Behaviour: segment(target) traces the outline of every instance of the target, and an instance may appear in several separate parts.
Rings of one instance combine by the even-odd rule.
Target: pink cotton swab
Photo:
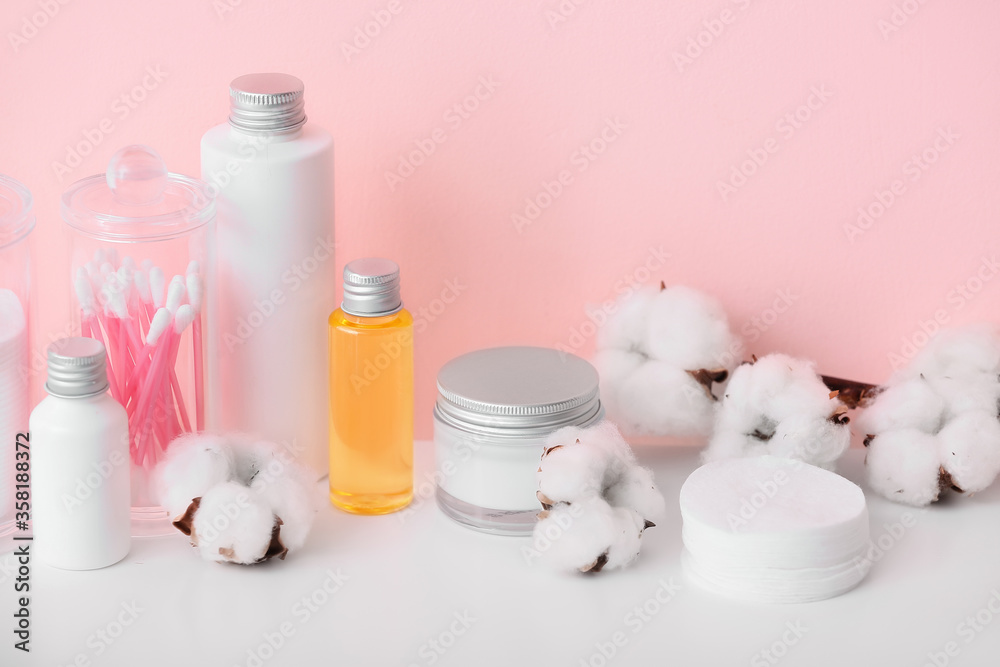
[[[198,432],[203,431],[205,426],[205,408],[203,390],[203,361],[201,312],[203,288],[198,261],[192,260],[187,269],[186,282],[189,302],[194,312],[194,317],[192,325],[195,403],[196,428]]]
[[[138,445],[138,453],[143,461],[152,454],[155,458],[155,451],[150,450],[149,435],[154,432],[166,446],[167,438],[164,425],[159,423],[148,425],[151,417],[149,413],[155,397],[163,395],[162,387],[168,386],[169,377],[173,370],[173,365],[176,361],[177,340],[193,319],[193,310],[187,305],[178,307],[178,311],[174,318],[174,326],[166,329],[163,336],[154,341],[155,350],[151,367],[143,383],[136,412],[137,423],[143,426]],[[152,390],[157,387],[162,389],[158,392]]]
[[[167,308],[158,308],[153,317],[146,338],[146,342],[139,355],[139,360],[127,382],[127,393],[129,397],[128,413],[131,417],[136,412],[138,400],[141,396],[140,387],[152,362],[157,343],[170,326],[172,321],[172,315]]]

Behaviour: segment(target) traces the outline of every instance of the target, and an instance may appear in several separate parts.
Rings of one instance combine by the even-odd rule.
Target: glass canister
[[[81,335],[99,339],[107,349],[107,369],[111,395],[126,408],[129,422],[129,445],[132,474],[132,528],[134,537],[171,533],[170,518],[158,505],[151,491],[150,474],[178,434],[204,429],[205,305],[210,293],[205,284],[211,272],[215,203],[208,185],[197,179],[168,172],[161,157],[150,147],[135,145],[122,148],[111,158],[106,173],[78,180],[62,195],[62,217],[72,229],[72,255],[68,280],[73,296],[73,316]]]
[[[16,503],[23,503],[27,510],[28,452],[25,448],[28,443],[22,434],[27,434],[30,409],[29,325],[31,281],[30,253],[27,239],[35,223],[32,197],[26,187],[14,179],[0,175],[0,554],[13,549],[13,535],[27,527],[18,528],[16,521],[27,521],[27,514],[21,515]],[[18,440],[23,443],[18,454]],[[16,495],[23,492],[23,500]],[[15,488],[23,483],[23,489]]]
[[[565,426],[588,427],[603,419],[604,411],[600,401],[598,372],[589,362],[574,355],[552,349],[536,347],[501,347],[470,352],[446,363],[438,373],[438,397],[434,411],[434,435],[436,458],[436,501],[444,513],[461,524],[490,534],[530,535],[541,507],[536,497],[537,471],[547,436]]]

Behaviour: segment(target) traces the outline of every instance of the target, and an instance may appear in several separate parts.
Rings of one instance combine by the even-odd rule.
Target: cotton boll
[[[645,520],[655,522],[661,520],[665,513],[666,506],[664,498],[656,486],[653,474],[649,469],[638,466],[632,466],[624,471],[611,487],[605,491],[604,497],[611,506],[616,507],[627,508],[636,512]]]
[[[647,326],[650,302],[656,293],[655,289],[645,288],[636,291],[618,300],[615,310],[604,325],[600,328],[597,339],[597,346],[601,349],[616,349],[624,351],[640,351],[643,346],[643,339]]]
[[[623,471],[634,464],[634,456],[614,424],[606,420],[588,428],[564,427],[548,437],[538,476],[540,493],[554,502],[572,502],[588,496],[600,495],[607,486],[620,477]]]
[[[938,435],[944,468],[950,474],[952,483],[965,492],[972,493],[983,490],[993,483],[1000,471],[1000,422],[992,412],[973,411],[961,414],[945,426]]]
[[[604,479],[608,461],[605,451],[601,448],[585,446],[572,441],[568,444],[557,445],[546,454],[542,460],[538,474],[539,492],[550,500],[557,502],[573,502],[588,496],[599,495],[603,489]]]
[[[935,391],[943,400],[946,412],[945,419],[951,419],[967,411],[983,411],[997,414],[1000,409],[1000,381],[993,373],[985,374],[981,373],[976,375],[960,376],[929,377],[928,381]]]
[[[792,416],[803,415],[827,418],[838,403],[830,397],[830,391],[816,373],[812,363],[782,354],[771,354],[759,359],[754,363],[739,367],[734,373],[734,381],[737,373],[748,375],[746,403],[777,422]],[[731,396],[735,389],[730,385],[725,392]]]
[[[948,330],[939,332],[900,374],[900,379],[914,378],[922,375],[929,377],[951,377],[958,378],[984,374],[997,375],[1000,371],[1000,335],[992,325],[976,325],[957,330]]]
[[[685,370],[660,361],[649,361],[639,367],[618,385],[615,405],[608,407],[609,417],[618,421],[630,432],[642,434],[686,436],[691,435],[704,435],[710,430],[716,402],[696,380]]]
[[[592,497],[578,503],[570,505],[564,504],[556,505],[536,524],[533,534],[534,547],[541,563],[553,569],[570,572],[581,571],[594,573],[624,567],[632,563],[638,556],[641,544],[640,536],[644,528],[644,520],[633,510],[625,508],[613,508],[600,498]]]
[[[916,506],[924,506],[937,500],[940,492],[940,479],[941,457],[938,439],[933,435],[910,428],[880,434],[870,442],[866,457],[866,466],[869,486],[878,493],[891,500]]]
[[[154,489],[159,501],[172,517],[176,518],[185,512],[194,498],[202,497],[214,486],[230,479],[233,457],[225,439],[218,436],[189,434],[174,440],[168,449],[164,458],[155,470],[153,479]]]
[[[758,456],[767,454],[800,460],[829,469],[833,468],[836,462],[850,445],[850,431],[848,425],[832,419],[836,412],[844,407],[830,393],[809,362],[774,353],[751,364],[744,364],[735,370],[715,414],[713,433],[702,459],[706,462],[735,457]]]
[[[865,432],[874,434],[906,428],[915,428],[923,432],[934,433],[939,429],[946,403],[934,390],[926,379],[918,377],[888,387],[876,397],[874,401],[861,415],[861,425]]]
[[[540,554],[540,563],[553,569],[564,571],[578,571],[584,568],[590,569],[607,551],[616,535],[616,518],[610,506],[599,498],[593,497],[573,505],[563,504],[554,506],[545,517],[538,521],[533,531],[534,550]]]
[[[250,485],[250,490],[270,507],[273,514],[282,521],[279,536],[281,544],[291,552],[303,546],[309,533],[315,516],[317,504],[316,494],[305,470],[289,456],[285,459],[275,458],[256,475]]]
[[[548,438],[538,473],[539,499],[547,509],[535,529],[536,550],[545,554],[545,560],[558,569],[573,569],[596,572],[604,568],[624,567],[638,556],[640,534],[665,512],[665,501],[656,486],[651,472],[637,464],[629,446],[613,423],[603,421],[588,428],[568,427],[561,429]]]
[[[830,470],[834,468],[837,461],[849,449],[851,434],[847,423],[837,423],[828,419],[820,419],[805,415],[793,415],[778,424],[774,435],[768,443],[769,454],[798,460]]]
[[[225,482],[210,489],[202,498],[193,522],[192,540],[205,560],[246,564],[256,563],[264,558],[270,544],[275,520],[270,508],[244,486],[236,482]]]
[[[614,518],[614,531],[613,538],[607,552],[607,561],[603,569],[613,570],[628,566],[638,558],[641,546],[641,537],[645,527],[645,520],[636,510],[625,507],[612,507]]]
[[[721,429],[717,428],[707,446],[701,453],[701,459],[703,463],[709,463],[720,460],[732,458],[739,458],[751,456],[761,456],[767,454],[767,447],[765,442],[751,438],[740,431],[728,429]]]
[[[647,325],[642,345],[649,356],[683,370],[695,370],[703,368],[716,368],[726,365],[724,362],[733,345],[733,339],[725,313],[718,301],[693,289],[683,286],[673,286],[653,294],[648,307],[649,311]]]

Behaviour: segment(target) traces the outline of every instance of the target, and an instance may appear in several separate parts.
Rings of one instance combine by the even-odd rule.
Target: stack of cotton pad
[[[18,432],[27,431],[29,410],[28,381],[28,347],[26,319],[19,300],[13,292],[7,289],[0,289],[0,494],[0,504],[0,516],[6,516],[13,505],[13,486],[12,467],[15,459],[13,450]]]
[[[868,573],[869,525],[865,498],[859,487],[834,473],[794,460],[764,456],[723,460],[707,464],[691,474],[680,491],[680,506],[683,522],[683,564],[688,577],[706,589],[735,598],[758,602],[801,603],[838,596],[856,586]]]

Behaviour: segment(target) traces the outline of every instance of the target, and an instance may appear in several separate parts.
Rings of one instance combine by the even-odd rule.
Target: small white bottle
[[[315,470],[317,479],[327,473],[328,405],[326,315],[335,298],[333,199],[333,139],[324,129],[306,121],[303,86],[298,78],[283,74],[251,74],[236,78],[230,85],[230,121],[209,130],[201,141],[202,177],[216,193],[217,211],[215,309],[208,312],[210,327],[206,426],[211,430],[249,432],[286,445],[291,453]]]
[[[32,517],[35,546],[39,558],[50,566],[71,570],[91,570],[111,565],[126,557],[130,547],[130,477],[128,424],[126,410],[108,394],[105,347],[98,341],[90,338],[75,337],[58,340],[48,348],[47,395],[30,415]]]

